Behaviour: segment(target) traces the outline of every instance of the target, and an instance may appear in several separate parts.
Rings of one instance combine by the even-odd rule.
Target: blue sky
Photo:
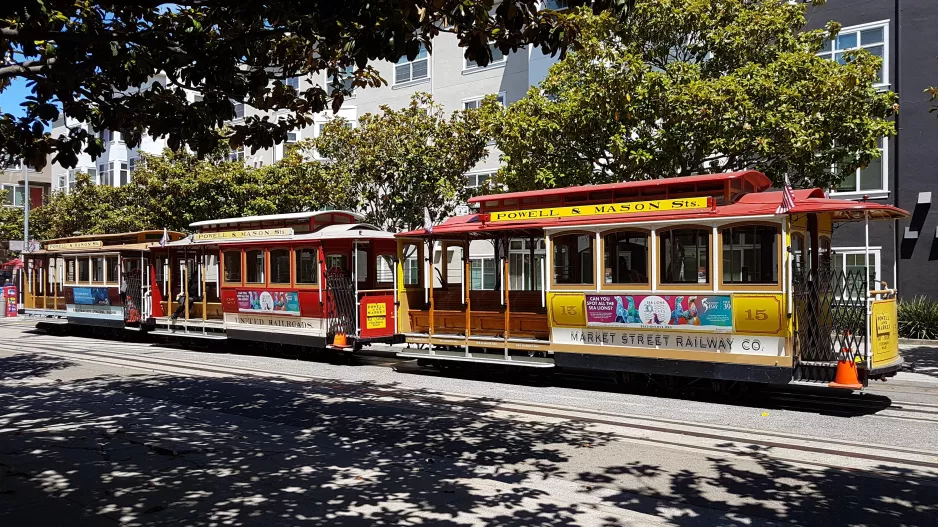
[[[31,92],[26,85],[26,81],[22,79],[15,79],[7,89],[0,93],[0,107],[4,113],[10,113],[18,117],[23,116],[23,110],[20,105]]]

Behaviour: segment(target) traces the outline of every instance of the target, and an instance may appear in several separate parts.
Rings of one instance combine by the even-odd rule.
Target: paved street
[[[743,397],[734,404],[621,392],[597,380],[597,390],[582,389],[584,382],[488,382],[423,373],[391,359],[372,359],[353,365],[251,355],[192,351],[158,345],[49,335],[32,330],[32,323],[0,321],[0,525],[444,525],[843,525],[935,525],[938,514],[938,370],[932,349],[919,346],[906,350],[919,367],[863,394],[836,399],[813,392],[785,390]]]

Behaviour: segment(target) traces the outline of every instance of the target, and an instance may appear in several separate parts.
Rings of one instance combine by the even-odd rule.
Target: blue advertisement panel
[[[81,305],[98,305],[109,306],[110,304],[108,293],[108,289],[104,287],[73,287],[74,304]]]
[[[727,295],[594,295],[587,294],[586,299],[587,324],[630,328],[683,329],[717,330],[730,331],[733,325],[731,296]]]

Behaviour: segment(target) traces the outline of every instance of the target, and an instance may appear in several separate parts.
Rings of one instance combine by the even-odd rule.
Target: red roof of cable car
[[[653,221],[708,220],[725,218],[775,215],[782,198],[782,191],[771,191],[745,194],[734,203],[713,208],[681,211],[617,214],[595,216],[488,222],[486,214],[474,214],[449,218],[441,224],[434,227],[433,236],[508,230],[537,230],[548,228],[649,222]],[[908,212],[893,206],[874,202],[845,200],[825,198],[823,189],[794,189],[795,207],[788,214],[832,212],[836,213],[835,222],[862,218],[864,213],[869,213],[872,219],[900,218],[908,216]],[[402,233],[397,236],[426,236],[430,234],[424,228]]]
[[[760,172],[753,170],[735,172],[653,179],[646,180],[570,187],[541,190],[515,192],[478,196],[469,199],[469,203],[479,203],[484,201],[567,195],[586,193],[622,190],[635,190],[659,187],[677,187],[689,185],[724,182],[736,179],[740,179],[750,182],[759,192],[771,187],[771,180]]]

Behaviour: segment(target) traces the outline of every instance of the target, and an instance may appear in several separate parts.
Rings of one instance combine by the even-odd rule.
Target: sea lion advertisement
[[[586,296],[586,310],[588,326],[607,326],[629,328],[666,329],[672,328],[686,330],[730,331],[732,327],[732,301],[729,295],[595,295]]]

